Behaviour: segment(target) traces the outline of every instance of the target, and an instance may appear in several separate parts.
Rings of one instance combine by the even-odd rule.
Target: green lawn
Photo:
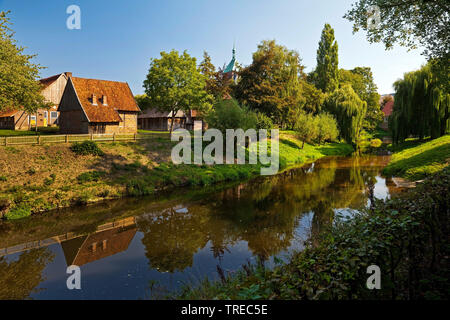
[[[59,131],[59,127],[38,127],[38,131],[37,132],[33,130],[29,131],[14,130],[0,129],[0,137],[16,136],[20,136],[41,135],[46,135],[55,134]]]
[[[424,178],[428,175],[440,171],[447,166],[450,159],[450,135],[447,135],[440,138],[423,143],[418,140],[409,140],[402,144],[394,147],[394,150],[399,151],[392,156],[392,159],[388,166],[384,169],[383,173],[387,175],[404,177],[410,180],[419,180]]]

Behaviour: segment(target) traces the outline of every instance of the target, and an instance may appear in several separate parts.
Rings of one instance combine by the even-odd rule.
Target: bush
[[[72,144],[71,149],[72,151],[78,155],[87,155],[102,156],[105,154],[104,153],[97,144],[96,142],[87,140],[89,141],[84,141],[80,143],[76,142]]]
[[[214,106],[212,110],[208,113],[205,120],[208,124],[209,128],[214,128],[219,130],[224,133],[226,129],[236,129],[240,128],[244,130],[257,127],[257,115],[245,108],[240,107],[238,103],[234,100],[219,100]]]
[[[129,181],[126,186],[127,195],[132,196],[140,196],[149,195],[153,193],[154,189],[153,185],[150,184],[145,181],[145,179],[135,179],[130,181]]]
[[[31,209],[28,205],[24,204],[21,204],[14,207],[4,215],[7,220],[14,220],[21,219],[27,217],[31,215]]]
[[[5,176],[0,176],[0,181],[2,182],[6,182],[7,181],[7,177]]]
[[[271,118],[260,112],[257,112],[256,115],[256,129],[264,129],[269,130],[273,128],[274,126],[273,122],[271,119]]]
[[[378,148],[382,145],[382,141],[379,139],[372,139],[370,142],[370,147],[374,148]]]
[[[87,172],[80,174],[77,178],[77,179],[79,183],[83,183],[95,181],[95,182],[97,181],[107,173],[103,171],[93,171],[91,172]]]

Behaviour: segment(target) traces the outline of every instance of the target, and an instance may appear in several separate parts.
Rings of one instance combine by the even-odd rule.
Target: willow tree
[[[326,106],[329,112],[333,114],[337,121],[340,133],[340,137],[350,143],[356,148],[359,144],[360,137],[363,126],[364,120],[367,110],[367,103],[359,98],[359,97],[355,92],[350,85],[344,85],[328,96],[326,100]]]
[[[433,73],[431,65],[427,64],[419,70],[405,74],[403,79],[397,81],[394,85],[396,91],[393,112],[390,118],[390,127],[392,131],[393,139],[395,143],[403,142],[407,138],[412,135],[420,138],[428,137],[435,138],[440,137],[450,130],[450,94],[445,91]]]

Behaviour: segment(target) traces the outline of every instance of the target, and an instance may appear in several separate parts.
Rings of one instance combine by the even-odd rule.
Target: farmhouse
[[[60,117],[59,124],[61,133],[82,134],[125,133],[137,133],[137,117],[140,110],[127,83],[112,81],[71,77],[68,82],[64,91],[59,107]]]
[[[394,101],[392,100],[387,102],[383,108],[382,111],[384,114],[383,122],[381,123],[380,127],[385,130],[388,130],[388,120],[390,116],[392,113],[394,105]]]
[[[29,114],[21,110],[12,108],[6,111],[0,113],[0,129],[21,130],[29,130],[33,127],[41,127],[57,125],[58,123],[59,114],[57,110],[68,79],[73,74],[67,72],[43,79],[39,80],[42,86],[41,94],[44,98],[46,102],[51,103],[50,107],[45,109],[41,108],[35,112],[37,113]]]

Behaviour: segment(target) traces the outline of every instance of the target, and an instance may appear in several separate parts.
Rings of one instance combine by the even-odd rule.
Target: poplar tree
[[[317,87],[326,93],[332,92],[338,88],[339,84],[338,54],[338,45],[334,35],[334,31],[329,24],[325,24],[324,28],[322,31],[321,39],[319,43],[319,47],[317,51],[317,66],[313,76],[314,81]]]

